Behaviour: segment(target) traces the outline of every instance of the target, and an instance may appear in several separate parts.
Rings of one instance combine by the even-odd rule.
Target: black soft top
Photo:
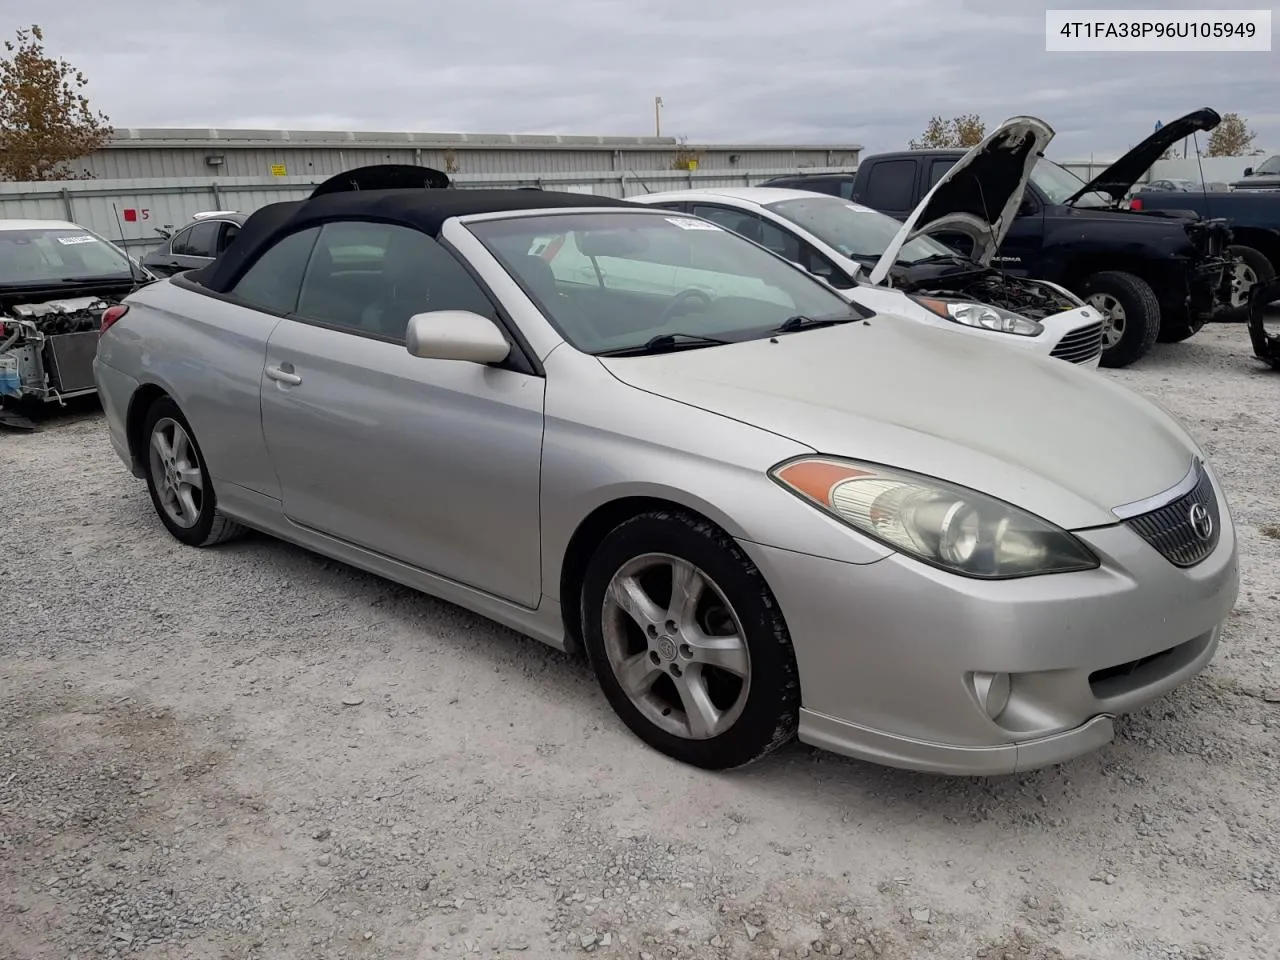
[[[420,189],[358,190],[314,196],[309,199],[268,204],[251,214],[230,246],[210,265],[184,274],[214,293],[227,293],[259,255],[289,233],[328,222],[356,218],[411,227],[436,238],[444,222],[452,218],[474,214],[561,208],[622,207],[633,208],[641,206],[622,199],[553,191],[525,191],[510,189]]]

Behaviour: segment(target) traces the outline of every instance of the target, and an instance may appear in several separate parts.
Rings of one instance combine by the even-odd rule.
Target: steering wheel
[[[701,309],[706,310],[712,304],[712,298],[704,291],[694,288],[688,288],[674,296],[663,311],[659,321],[659,327],[664,326],[672,320],[680,308],[689,302],[697,301],[701,302]]]

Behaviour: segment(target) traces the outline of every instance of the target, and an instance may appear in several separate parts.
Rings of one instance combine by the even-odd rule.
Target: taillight
[[[106,332],[110,327],[128,312],[129,307],[125,304],[117,304],[106,309],[102,315],[100,323],[100,336]]]
[[[1139,197],[1133,197],[1129,203],[1129,209],[1135,211],[1141,211],[1143,208],[1143,200]]]

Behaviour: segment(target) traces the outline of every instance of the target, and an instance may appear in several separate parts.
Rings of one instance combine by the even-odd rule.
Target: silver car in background
[[[137,478],[145,478],[160,521],[180,542],[205,547],[252,527],[472,609],[563,650],[585,650],[611,707],[642,740],[670,756],[708,769],[750,763],[792,738],[866,760],[937,772],[990,775],[1054,764],[1107,743],[1114,718],[1187,681],[1210,661],[1238,589],[1235,534],[1221,486],[1194,439],[1160,409],[1091,371],[863,309],[770,252],[707,221],[603,198],[535,191],[360,189],[261,208],[213,265],[141,289],[104,329],[95,365],[113,445]],[[591,275],[556,275],[554,252],[569,242],[592,263]]]

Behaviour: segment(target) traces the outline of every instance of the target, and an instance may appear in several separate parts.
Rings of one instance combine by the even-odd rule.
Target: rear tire
[[[211,479],[192,429],[176,404],[168,396],[158,398],[146,412],[142,434],[146,447],[140,452],[145,468],[146,481],[154,509],[169,533],[176,539],[189,546],[205,547],[228,541],[245,534],[245,528],[219,511]]]
[[[800,690],[791,639],[778,604],[759,570],[733,540],[711,522],[674,510],[658,509],[625,521],[604,538],[589,565],[581,593],[582,628],[587,654],[609,704],[637,737],[667,756],[704,769],[722,770],[742,766],[762,757],[789,741],[797,730]]]
[[[1155,343],[1160,330],[1161,320],[1160,305],[1151,286],[1135,274],[1119,271],[1101,271],[1090,276],[1083,285],[1082,298],[1104,314],[1104,348],[1100,361],[1100,366],[1116,368],[1128,366],[1147,353]]]

